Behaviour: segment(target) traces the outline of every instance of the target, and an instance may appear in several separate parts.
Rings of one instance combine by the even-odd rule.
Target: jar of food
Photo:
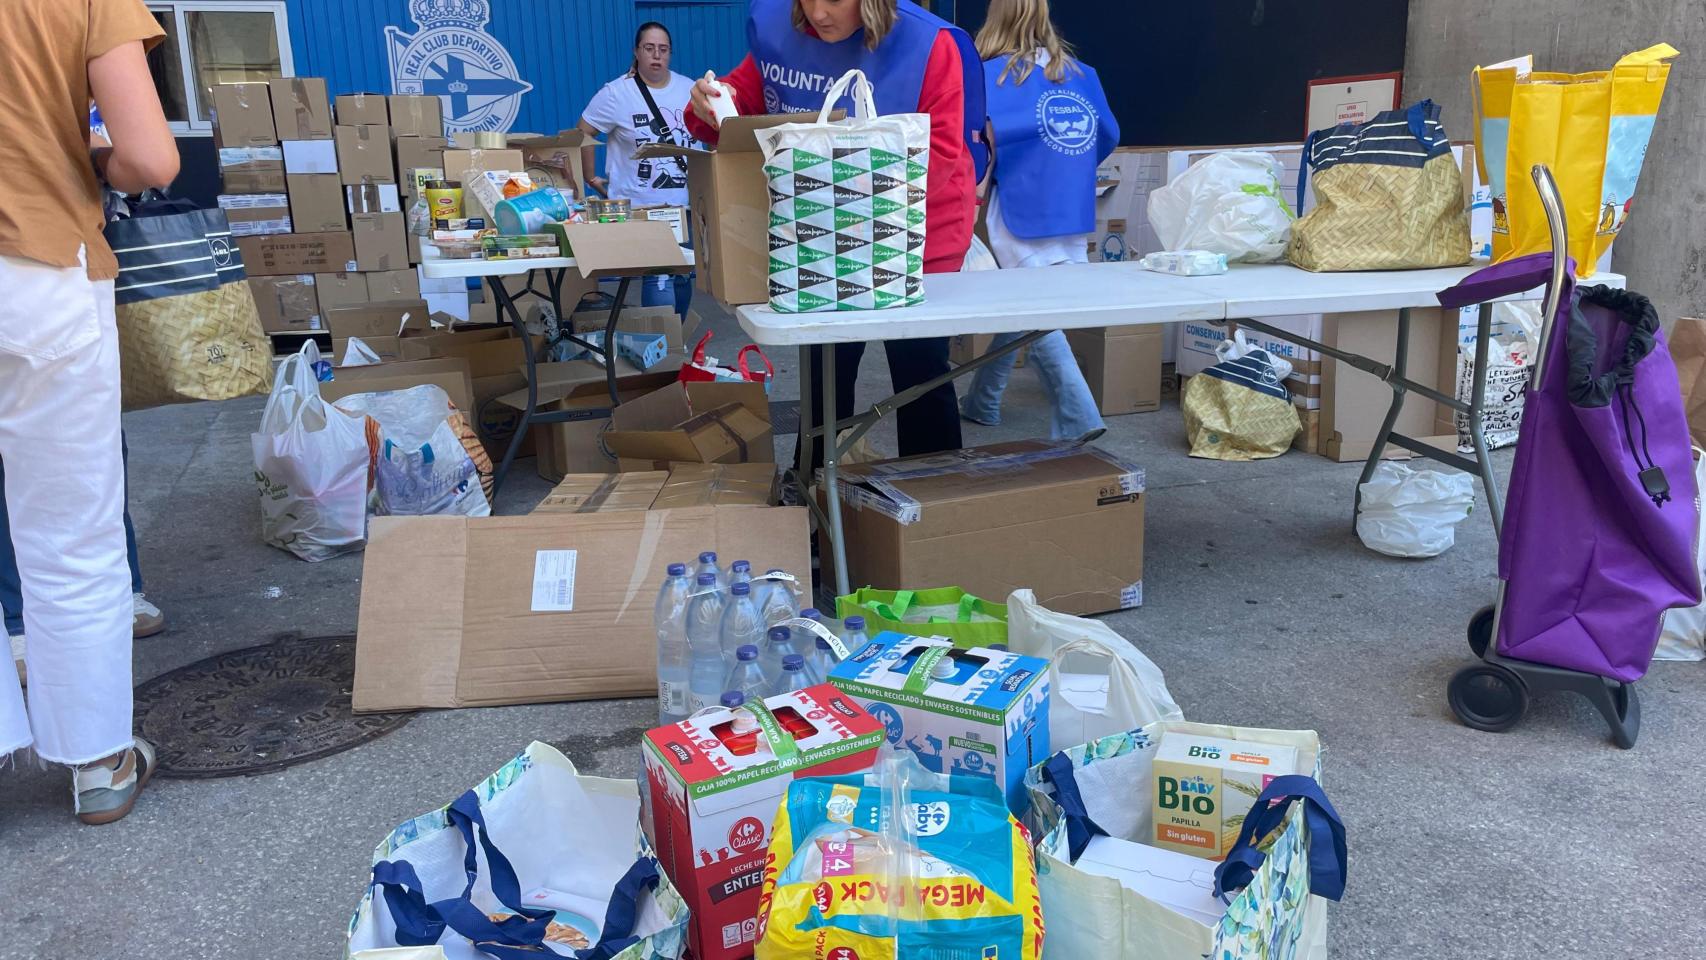
[[[425,183],[424,195],[429,212],[429,222],[460,219],[463,217],[463,187],[459,181],[436,180]]]

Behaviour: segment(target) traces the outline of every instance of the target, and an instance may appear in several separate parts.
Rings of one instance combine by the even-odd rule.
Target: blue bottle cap
[[[783,657],[782,665],[783,669],[789,671],[802,670],[804,666],[804,659],[801,655],[795,654],[790,654]]]
[[[834,650],[827,639],[819,635],[816,639],[816,648],[822,650]]]
[[[746,699],[744,694],[740,691],[728,691],[721,695],[720,701],[722,706],[732,709],[743,705]]]
[[[786,641],[791,639],[791,630],[785,626],[776,626],[771,628],[768,633],[769,640],[773,642]]]
[[[709,573],[701,573],[697,575],[696,583],[701,586],[708,586],[715,585],[717,579],[715,574]]]
[[[844,622],[846,629],[853,631],[863,631],[866,627],[865,619],[861,616],[848,616]]]
[[[717,560],[717,555],[713,550],[700,553],[699,558],[700,563],[715,563]]]
[[[745,560],[736,560],[731,565],[731,570],[737,572],[750,572],[751,568],[750,562]]]
[[[681,563],[670,563],[667,568],[667,575],[673,577],[686,575],[687,571],[686,565]]]
[[[821,621],[821,613],[815,608],[809,607],[799,611],[799,617],[816,621]]]
[[[745,644],[738,647],[737,652],[737,661],[754,661],[758,659],[759,655],[759,651],[757,646],[752,644]]]
[[[732,595],[737,596],[746,596],[750,594],[750,583],[742,581],[732,584],[730,588]]]

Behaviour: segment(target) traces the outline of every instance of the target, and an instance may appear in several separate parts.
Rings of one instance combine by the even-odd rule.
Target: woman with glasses
[[[678,157],[636,159],[634,153],[645,144],[665,142],[686,146],[692,142],[684,121],[694,81],[671,70],[671,34],[663,24],[647,21],[637,30],[630,72],[605,84],[587,105],[577,127],[590,137],[606,136],[605,176],[598,176],[594,143],[582,148],[583,169],[589,172],[589,188],[613,199],[629,199],[635,208],[664,205],[687,207],[688,201],[686,164]],[[684,316],[691,297],[692,284],[689,276],[662,276],[646,279],[641,302],[646,306],[671,305]]]

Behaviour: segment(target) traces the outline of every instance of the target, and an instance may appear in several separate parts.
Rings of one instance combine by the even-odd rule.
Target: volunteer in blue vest
[[[1087,262],[1087,244],[1094,229],[1096,168],[1118,144],[1118,127],[1094,70],[1078,62],[1051,22],[1048,0],[992,0],[976,43],[984,62],[988,111],[993,132],[994,161],[991,167],[987,221],[991,252],[1004,270]],[[1053,405],[1051,436],[1056,439],[1092,439],[1105,431],[1102,418],[1063,333],[1054,330],[1030,345],[1027,366],[1036,370]],[[979,369],[961,408],[965,418],[984,425],[999,425],[1001,400],[1015,360],[1011,353]],[[995,337],[992,350],[1010,343],[1024,334],[1008,333]]]
[[[819,111],[827,89],[849,69],[862,69],[871,81],[879,113],[927,113],[932,117],[924,271],[957,272],[965,260],[975,221],[975,143],[983,126],[981,64],[967,34],[908,0],[751,0],[747,30],[751,53],[733,72],[719,79],[732,89],[738,114]],[[955,394],[950,381],[897,411],[899,453],[908,457],[962,446]],[[885,342],[893,388],[898,392],[950,372],[948,343],[944,337]],[[852,416],[855,382],[865,344],[842,344],[835,349],[838,419]],[[701,79],[694,86],[688,132],[711,144],[718,138],[711,100],[724,94],[720,86]],[[803,469],[821,463],[820,451],[798,458]],[[814,405],[814,426],[821,424],[822,404]],[[814,375],[820,369],[821,351],[813,350]]]

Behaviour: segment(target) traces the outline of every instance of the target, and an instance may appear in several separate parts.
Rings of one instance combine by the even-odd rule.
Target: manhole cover
[[[160,775],[184,778],[207,778],[264,773],[342,752],[396,730],[408,722],[410,714],[351,714],[355,643],[353,635],[285,640],[226,653],[169,672],[146,682],[136,689],[136,730],[157,747]]]

